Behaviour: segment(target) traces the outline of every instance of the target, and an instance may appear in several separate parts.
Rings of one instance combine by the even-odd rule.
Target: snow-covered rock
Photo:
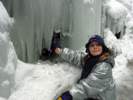
[[[132,70],[133,72],[133,67],[128,65],[128,62],[125,56],[121,54],[122,55],[118,55],[115,59],[115,62],[116,64],[113,70],[113,74],[115,81],[116,85],[117,99],[118,100],[132,100],[133,98],[132,94],[133,90],[132,83],[133,85],[133,75]]]

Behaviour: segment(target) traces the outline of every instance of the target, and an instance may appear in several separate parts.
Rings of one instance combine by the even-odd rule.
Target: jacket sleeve
[[[64,48],[62,51],[61,55],[60,53],[61,58],[68,62],[69,63],[73,64],[79,67],[83,64],[83,58],[86,54],[84,52],[78,51],[74,51],[67,48]]]
[[[80,99],[78,100],[82,100],[89,97],[94,97],[101,93],[102,92],[107,90],[114,86],[114,84],[112,76],[112,68],[110,64],[105,62],[103,62],[98,64],[97,64],[95,68],[92,72],[87,78],[80,81],[79,83],[72,87],[72,90],[71,88],[70,92],[73,97],[73,100]]]

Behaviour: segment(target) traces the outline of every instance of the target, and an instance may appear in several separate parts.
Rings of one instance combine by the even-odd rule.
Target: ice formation
[[[10,40],[10,35],[8,32],[10,25],[12,25],[12,19],[8,15],[4,7],[0,1],[0,3],[0,45],[0,59],[0,100],[25,100],[23,99],[30,100],[47,100],[49,99],[54,100],[56,96],[60,95],[63,92],[70,89],[72,85],[76,82],[80,75],[81,70],[72,66],[72,65],[65,63],[59,63],[43,62],[36,64],[31,64],[25,63],[19,60],[16,55],[12,42]],[[118,19],[120,20],[115,22],[117,23],[112,23],[110,27],[104,31],[104,35],[107,46],[115,52],[115,66],[113,70],[114,80],[115,78],[117,89],[117,94],[118,100],[133,100],[133,95],[132,97],[133,89],[133,72],[133,53],[132,55],[133,47],[133,23],[132,4],[132,0],[126,0],[128,1],[122,0],[103,0],[106,1],[105,7],[104,11],[105,10],[111,18]],[[126,26],[125,34],[122,35],[120,39],[117,39],[112,31],[112,25],[119,23],[119,22]],[[83,6],[73,6],[76,8],[85,7],[86,9],[88,5],[92,5],[91,10],[87,10],[83,9],[85,14],[86,11],[93,11],[90,13],[95,14],[92,4],[93,6],[95,0],[85,0],[82,2]],[[82,19],[76,17],[75,14],[76,19],[74,19],[74,24],[77,27],[73,27],[75,32],[81,30],[80,32],[86,32],[80,29],[79,22],[75,22]],[[45,23],[42,22],[40,27],[39,24],[34,24],[38,26],[37,27],[36,32],[43,31],[43,26]],[[32,18],[30,21],[33,21],[33,16],[35,12],[38,13],[38,9],[37,11],[30,12],[28,18]],[[22,24],[20,17],[25,18],[24,20],[28,21],[27,16],[18,16],[20,23],[16,25]],[[25,50],[26,44],[24,41],[20,41],[22,46],[22,49]],[[32,25],[28,32],[35,32],[34,27]],[[36,19],[34,23],[38,23],[43,19],[42,15],[40,19]],[[80,25],[90,25],[84,22],[87,20],[84,19]],[[42,43],[31,41],[32,44],[36,43],[40,46]],[[44,16],[51,22],[52,17]],[[52,27],[53,31],[53,26],[49,26],[46,25],[46,29],[50,29]],[[79,9],[75,9],[75,13],[79,13]],[[57,7],[61,4],[54,6],[56,9],[61,10]],[[28,8],[29,1],[21,3],[28,3],[26,7]],[[17,35],[14,35],[14,38],[19,39]],[[39,0],[37,6],[43,1]],[[34,5],[31,4],[29,11]],[[37,39],[43,38],[39,35]],[[119,10],[114,10],[113,6],[114,7]],[[74,3],[82,3],[78,1]],[[68,4],[72,1],[67,1]],[[39,6],[39,9],[44,9]],[[120,30],[124,29],[121,26]],[[51,31],[46,30],[46,33]],[[108,20],[106,24],[109,24]],[[88,27],[85,27],[86,31]],[[19,35],[23,37],[23,34]],[[34,40],[33,36],[31,40]],[[35,15],[38,17],[39,14]],[[21,13],[26,13],[25,11]],[[86,13],[85,15],[90,15]],[[50,1],[54,3],[56,2]],[[95,25],[97,23],[92,24]],[[95,30],[94,26],[93,30]],[[119,7],[115,6],[118,5]],[[84,18],[86,17],[81,16]],[[25,29],[25,27],[22,28]],[[46,2],[49,3],[51,2]]]

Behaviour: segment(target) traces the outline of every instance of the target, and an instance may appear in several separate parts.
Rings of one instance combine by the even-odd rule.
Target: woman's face
[[[93,43],[90,43],[89,48],[90,54],[93,56],[97,56],[101,54],[102,52],[102,47],[99,43],[95,42],[91,42]]]

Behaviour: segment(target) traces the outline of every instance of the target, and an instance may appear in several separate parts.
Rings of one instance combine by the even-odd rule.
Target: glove
[[[51,55],[55,55],[53,56],[57,55],[55,51],[56,48],[61,48],[60,34],[62,33],[59,32],[54,32],[53,34],[52,41],[50,49],[51,53]]]
[[[70,91],[67,91],[65,92],[60,96],[56,99],[58,100],[72,100],[72,95],[68,92]]]
[[[60,41],[61,43],[60,38],[60,33],[61,32],[57,33],[54,32],[53,34],[51,46],[51,50],[54,51],[55,48],[61,48],[61,44]]]
[[[60,37],[60,32],[54,32],[53,35],[50,49],[44,48],[42,49],[40,57],[41,60],[46,60],[51,58],[57,55],[55,51],[56,48],[61,48]]]
[[[50,58],[52,53],[51,50],[47,49],[48,48],[43,48],[41,52],[40,59],[45,61],[46,60]]]

